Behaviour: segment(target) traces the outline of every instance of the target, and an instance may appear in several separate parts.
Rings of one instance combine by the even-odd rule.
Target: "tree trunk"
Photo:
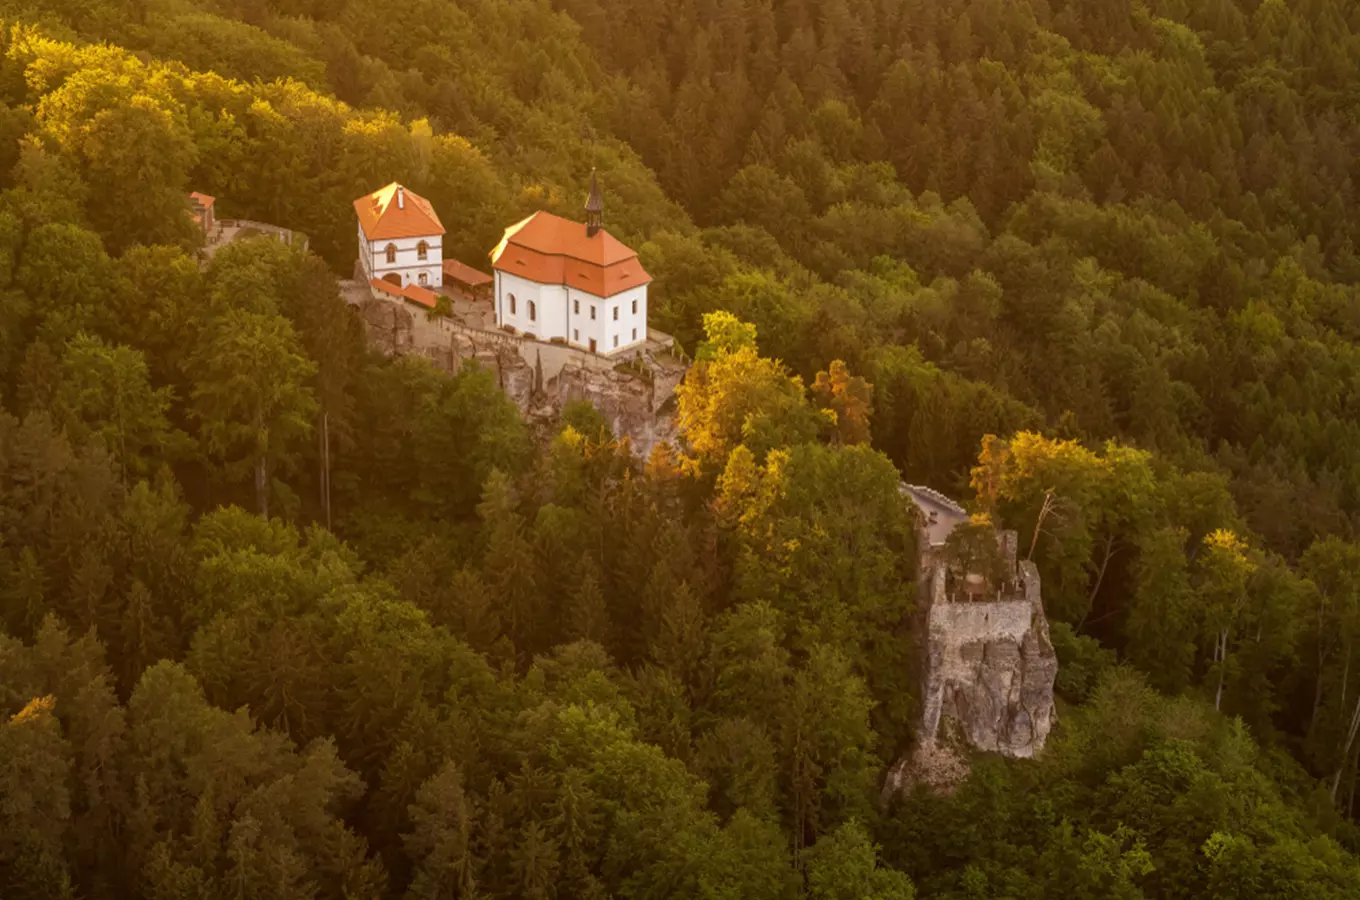
[[[1044,521],[1051,509],[1052,501],[1052,492],[1046,492],[1042,506],[1036,521],[1031,543],[1026,559],[1032,562],[1037,545],[1037,541]]]
[[[1356,763],[1352,767],[1347,815],[1350,819],[1354,820],[1355,816],[1355,800],[1357,784],[1357,768],[1360,768],[1360,750],[1358,750]]]
[[[1331,800],[1335,803],[1342,775],[1347,765],[1357,733],[1360,729],[1360,695],[1358,695],[1355,707],[1352,714],[1341,756],[1341,761],[1334,776],[1331,791]],[[1347,662],[1343,672],[1342,700],[1343,708],[1346,700],[1350,662],[1350,655],[1348,647]]]
[[[257,498],[257,504],[261,515],[265,518],[269,519],[269,499],[267,467],[265,456],[263,454],[257,457],[255,469],[255,483]]]
[[[1224,628],[1216,641],[1216,655],[1219,666],[1218,681],[1215,702],[1215,710],[1221,710],[1221,700],[1224,687],[1226,663],[1226,655],[1229,632],[1229,628]]]
[[[330,491],[330,466],[328,420],[328,413],[323,412],[321,418],[321,427],[318,431],[320,443],[320,486],[320,501],[324,514],[327,531],[332,529]]]
[[[1114,536],[1107,536],[1104,556],[1094,584],[1088,596],[1087,607],[1076,628],[1075,632],[1079,634],[1093,608],[1094,601],[1101,586],[1114,550]]]
[[[1357,732],[1360,728],[1360,697],[1358,697],[1350,722],[1342,755],[1342,759],[1334,776],[1331,791],[1331,797],[1334,805],[1342,776],[1350,761],[1351,751]]]
[[[1325,612],[1326,600],[1319,591],[1319,601],[1317,613],[1317,670],[1315,684],[1314,700],[1309,728],[1311,732],[1316,726],[1323,693],[1323,676],[1327,655],[1325,635]]]

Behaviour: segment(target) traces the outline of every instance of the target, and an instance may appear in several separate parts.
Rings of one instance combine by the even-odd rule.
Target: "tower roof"
[[[366,238],[370,240],[396,239],[442,235],[446,232],[430,203],[424,198],[394,182],[375,192],[354,201],[355,210]]]
[[[589,195],[585,207],[586,211],[592,213],[599,213],[603,211],[603,201],[598,182],[596,172],[592,169]]]
[[[604,297],[650,282],[651,278],[637,258],[636,252],[602,230],[590,236],[581,224],[541,211],[507,229],[501,242],[491,253],[494,268],[543,284],[563,284]]]

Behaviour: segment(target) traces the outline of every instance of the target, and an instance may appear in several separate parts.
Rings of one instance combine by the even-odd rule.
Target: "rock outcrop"
[[[968,747],[1016,758],[1030,758],[1040,753],[1055,719],[1053,686],[1058,668],[1042,603],[1040,575],[1031,561],[1016,561],[1017,542],[1015,532],[997,532],[998,563],[990,576],[979,575],[951,556],[949,534],[967,521],[966,513],[950,500],[926,489],[903,486],[903,491],[922,511],[918,592],[923,669],[921,675],[921,719],[915,748],[889,771],[884,797],[916,781],[946,791],[966,777]]]
[[[618,437],[628,439],[635,454],[645,459],[657,444],[673,440],[675,432],[672,397],[688,366],[668,353],[644,353],[621,370],[614,361],[555,344],[532,341],[494,331],[472,328],[445,319],[430,319],[418,311],[393,302],[367,296],[366,288],[359,288],[351,301],[365,325],[371,348],[387,354],[413,354],[425,356],[444,371],[454,372],[471,360],[492,374],[503,391],[515,402],[531,426],[545,428],[555,424],[563,408],[576,400],[592,401]]]
[[[1026,759],[1041,751],[1054,719],[1053,687],[1058,665],[1041,601],[1039,574],[1031,561],[1021,561],[1018,568],[1019,591],[992,600],[951,602],[946,597],[946,570],[939,566],[932,575],[926,622],[921,741],[933,743],[939,732],[942,718],[957,721],[967,742],[978,749]]]

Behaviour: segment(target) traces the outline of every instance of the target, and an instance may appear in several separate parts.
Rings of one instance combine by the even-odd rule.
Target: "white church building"
[[[587,221],[584,225],[541,211],[508,228],[493,252],[495,323],[546,342],[556,339],[591,352],[609,356],[642,345],[647,339],[647,287],[651,279],[632,250],[602,229],[603,203],[594,173],[586,207]]]
[[[443,268],[442,240],[445,230],[430,202],[397,183],[393,183],[354,202],[358,222],[359,260],[366,277],[371,280],[382,280],[402,288],[417,286],[428,289],[436,289],[442,286]]]

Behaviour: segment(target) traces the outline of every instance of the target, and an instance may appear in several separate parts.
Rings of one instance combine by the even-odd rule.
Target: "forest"
[[[0,0],[0,898],[396,898],[954,900],[1360,897],[1360,79],[1360,5],[1333,0],[446,0]],[[640,461],[589,403],[569,407],[549,435],[531,430],[488,372],[372,353],[336,285],[355,263],[353,199],[395,180],[428,197],[448,228],[444,254],[481,267],[505,226],[539,209],[577,218],[592,169],[604,188],[606,225],[652,273],[651,318],[696,361],[675,399],[681,439]],[[886,769],[911,747],[917,719],[916,519],[897,491],[901,481],[934,487],[1018,534],[1040,570],[1059,665],[1057,726],[1035,761],[976,755],[962,785],[879,796]],[[203,258],[187,192],[216,195],[219,215],[271,222],[307,235],[308,250],[257,237]]]

